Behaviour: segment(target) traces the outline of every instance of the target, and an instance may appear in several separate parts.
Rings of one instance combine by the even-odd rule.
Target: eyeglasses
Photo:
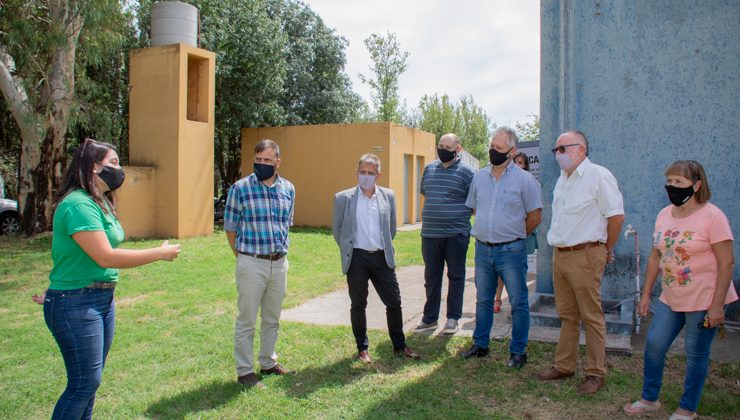
[[[555,154],[558,152],[563,153],[565,153],[567,147],[575,146],[579,146],[581,144],[564,144],[566,145],[561,145],[551,149],[552,153]]]

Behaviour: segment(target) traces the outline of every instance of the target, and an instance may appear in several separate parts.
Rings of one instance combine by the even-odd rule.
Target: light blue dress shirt
[[[539,185],[533,175],[510,162],[499,180],[492,176],[492,166],[488,165],[475,173],[465,205],[475,210],[475,221],[470,234],[482,242],[497,243],[506,242],[526,238],[526,214],[542,207],[541,190]]]

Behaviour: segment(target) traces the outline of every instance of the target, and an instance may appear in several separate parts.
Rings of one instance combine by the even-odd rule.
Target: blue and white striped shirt
[[[272,186],[268,187],[258,180],[255,175],[251,174],[232,185],[229,191],[224,214],[224,230],[231,232],[236,232],[236,248],[238,252],[260,254],[287,253],[289,245],[289,228],[293,223],[295,192],[294,186],[287,180],[277,176]]]
[[[471,183],[475,172],[469,165],[458,159],[446,169],[438,159],[425,167],[421,182],[420,191],[425,197],[422,213],[422,226],[421,237],[438,238],[451,237],[458,234],[468,234],[470,230],[470,218],[473,211],[465,205]]]

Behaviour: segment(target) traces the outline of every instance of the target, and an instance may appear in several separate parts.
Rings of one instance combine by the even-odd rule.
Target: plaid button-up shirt
[[[289,245],[289,228],[293,223],[295,192],[294,186],[287,180],[277,176],[273,185],[268,187],[258,180],[255,175],[251,174],[232,185],[229,191],[224,214],[224,230],[236,233],[236,248],[238,252],[260,254],[287,253]]]

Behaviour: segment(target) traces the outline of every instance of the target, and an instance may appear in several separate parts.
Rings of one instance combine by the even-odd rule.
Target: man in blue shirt
[[[264,386],[256,377],[253,362],[253,344],[257,313],[261,306],[261,329],[259,361],[262,375],[290,373],[278,363],[275,349],[278,333],[282,302],[287,285],[289,229],[293,222],[295,191],[291,183],[276,173],[281,163],[279,146],[273,140],[262,140],[256,146],[254,152],[254,173],[236,182],[229,190],[224,216],[224,226],[229,244],[236,257],[236,280],[238,292],[238,313],[235,325],[234,349],[239,383],[260,388]]]
[[[516,154],[517,136],[511,128],[499,127],[492,135],[489,150],[490,164],[475,174],[466,203],[470,208],[474,209],[476,217],[471,233],[476,239],[475,272],[476,292],[476,324],[473,336],[474,345],[463,354],[464,358],[487,356],[491,329],[493,324],[493,302],[498,280],[501,276],[508,293],[511,306],[512,328],[512,337],[509,348],[511,356],[507,363],[509,367],[520,368],[527,362],[526,347],[528,339],[529,323],[528,290],[526,282],[527,262],[525,239],[540,223],[542,203],[540,187],[533,175],[512,163],[512,159]]]
[[[426,301],[421,322],[416,328],[417,332],[436,330],[440,307],[443,270],[446,261],[448,269],[447,321],[442,331],[443,334],[454,334],[458,328],[458,321],[462,315],[463,297],[465,282],[465,264],[470,235],[470,218],[473,211],[465,205],[473,176],[475,171],[460,159],[462,148],[459,138],[453,133],[442,135],[439,141],[437,151],[439,159],[426,166],[422,177],[420,191],[425,197],[422,215],[422,254],[425,265],[425,279]]]

